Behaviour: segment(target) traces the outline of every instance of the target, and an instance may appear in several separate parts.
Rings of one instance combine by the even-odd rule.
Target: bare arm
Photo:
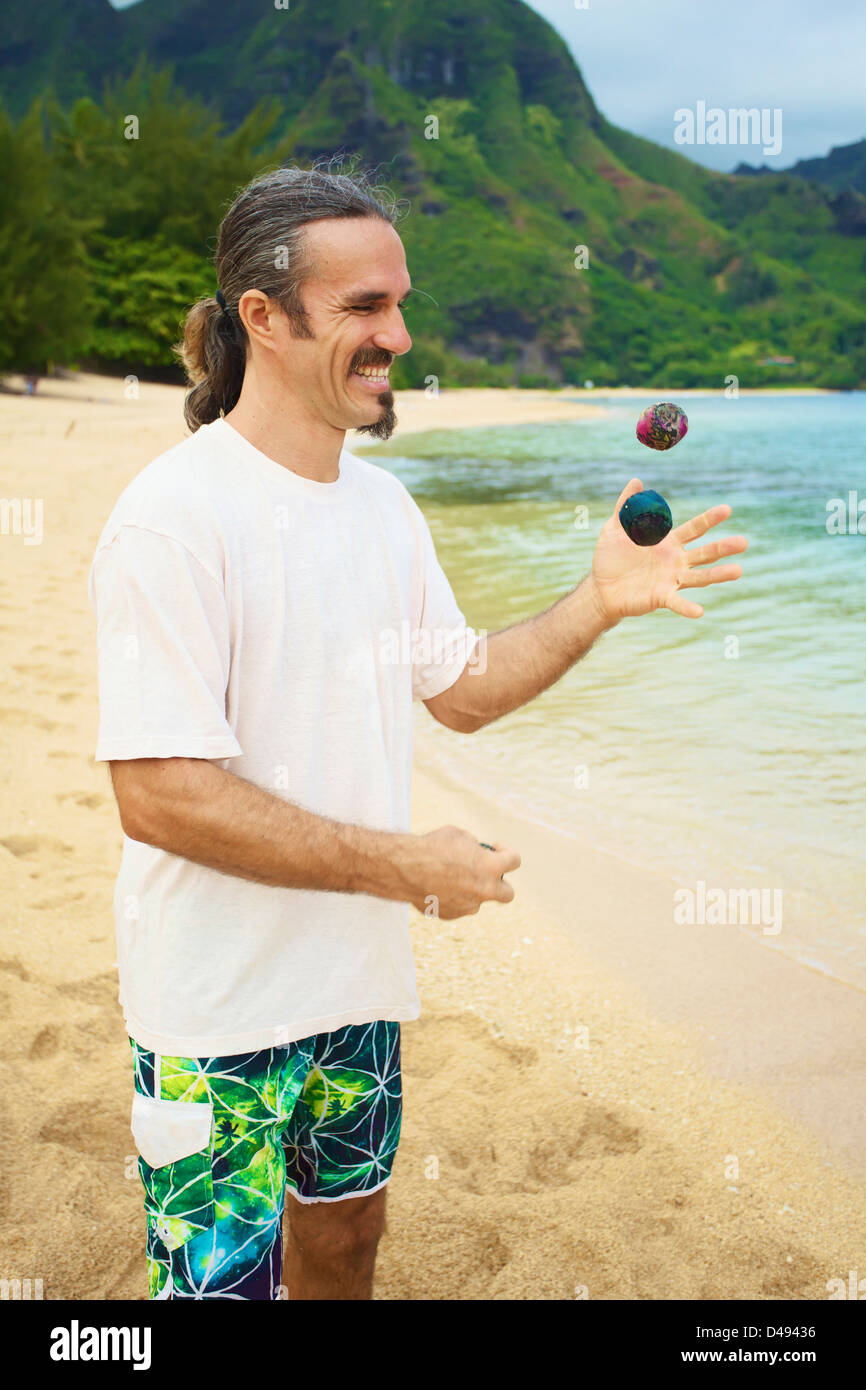
[[[519,866],[519,855],[505,848],[491,854],[466,832],[449,826],[422,836],[366,828],[322,817],[203,760],[188,758],[112,760],[111,773],[123,829],[129,837],[224,873],[275,886],[360,893],[412,903],[422,911],[428,911],[433,898],[435,915],[450,918],[476,912],[483,900],[511,901],[515,891],[500,875]]]
[[[588,651],[598,637],[613,625],[605,616],[598,603],[593,580],[591,576],[545,611],[499,632],[487,639],[484,660],[466,667],[454,685],[440,695],[425,701],[426,707],[440,721],[460,732],[471,732],[532,700],[553,684]]]

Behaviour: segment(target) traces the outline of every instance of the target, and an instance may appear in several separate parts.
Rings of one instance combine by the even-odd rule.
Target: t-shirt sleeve
[[[468,626],[448,580],[438,560],[431,532],[422,512],[412,500],[420,553],[418,557],[420,580],[417,590],[417,614],[413,616],[413,700],[426,700],[446,690],[456,682],[466,665],[476,644],[476,632]]]
[[[97,551],[90,573],[89,598],[96,615],[99,688],[99,721],[96,761],[157,757],[195,757],[218,760],[241,755],[242,750],[226,717],[226,695],[230,666],[229,619],[223,584],[210,573],[180,541],[146,528],[124,523],[111,540]]]

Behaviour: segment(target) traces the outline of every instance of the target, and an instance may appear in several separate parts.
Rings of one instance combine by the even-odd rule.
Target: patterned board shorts
[[[146,1050],[130,1038],[136,1071],[132,1123],[145,1197],[149,1295],[151,1299],[206,1298],[274,1300],[287,1296],[281,1284],[283,1204],[286,1186],[300,1202],[333,1201],[374,1192],[390,1178],[401,1127],[400,1024],[377,1020],[252,1053],[212,1058],[167,1057]]]

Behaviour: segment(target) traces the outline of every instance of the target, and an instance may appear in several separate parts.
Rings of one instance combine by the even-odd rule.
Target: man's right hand
[[[501,876],[521,865],[519,854],[497,843],[491,852],[465,831],[449,825],[423,835],[373,829],[320,816],[203,759],[174,757],[110,761],[110,768],[125,836],[224,873],[275,886],[339,892],[358,892],[414,904],[420,912],[449,920],[477,912],[483,901],[511,902],[515,891]]]
[[[483,901],[511,902],[515,895],[513,887],[503,879],[504,874],[519,867],[522,860],[517,852],[495,842],[492,849],[483,848],[476,837],[461,829],[449,825],[415,838],[418,856],[412,867],[413,889],[410,900],[421,913],[447,920],[477,913]]]

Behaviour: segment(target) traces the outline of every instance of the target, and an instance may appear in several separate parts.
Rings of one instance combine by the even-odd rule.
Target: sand
[[[828,1280],[866,1274],[863,1088],[863,996],[789,964],[745,938],[688,936],[670,925],[669,882],[528,824],[416,761],[412,827],[420,832],[449,822],[517,845],[523,856],[515,901],[452,924],[412,915],[424,1014],[404,1029],[406,1110],[375,1294],[383,1299],[823,1299]],[[143,1215],[129,1119],[131,1088],[129,1049],[118,1004],[111,900],[122,838],[106,765],[93,763],[97,715],[94,631],[85,586],[95,541],[119,491],[143,465],[182,436],[180,389],[142,384],[138,399],[125,399],[119,380],[84,378],[41,383],[36,399],[2,395],[1,496],[44,499],[44,538],[37,546],[14,534],[0,536],[0,744],[4,790],[0,810],[0,864],[5,892],[0,971],[0,1275],[41,1280],[45,1299],[140,1299],[144,1296]],[[592,407],[556,399],[557,393],[472,391],[403,401],[404,429],[554,418]]]

